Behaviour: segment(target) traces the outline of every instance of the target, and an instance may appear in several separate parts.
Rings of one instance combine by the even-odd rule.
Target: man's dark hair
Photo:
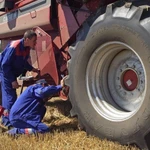
[[[31,38],[38,35],[32,30],[27,30],[24,34],[24,39],[28,38],[31,39],[33,39]]]

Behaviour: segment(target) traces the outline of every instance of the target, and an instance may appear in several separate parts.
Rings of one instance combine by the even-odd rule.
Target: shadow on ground
[[[71,104],[69,100],[67,101],[63,101],[58,98],[53,98],[46,103],[47,111],[45,116],[43,120],[43,122],[47,124],[52,130],[60,130],[62,131],[67,130],[79,130],[78,121],[76,117],[71,117],[70,112],[71,108],[72,108]]]

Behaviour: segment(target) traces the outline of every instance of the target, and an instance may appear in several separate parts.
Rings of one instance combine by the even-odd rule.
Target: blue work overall
[[[17,80],[17,77],[23,73],[24,69],[30,71],[34,68],[28,63],[27,59],[28,61],[30,51],[29,47],[24,47],[24,39],[20,39],[20,40],[13,41],[9,43],[1,54],[0,57],[0,73],[1,81],[2,99],[2,106],[6,109],[4,114],[2,117],[2,122],[5,126],[9,126],[9,120],[8,115],[9,117],[9,112],[12,106],[16,100],[17,99],[16,90],[17,89],[13,89],[12,84],[12,82]]]
[[[9,119],[11,124],[14,128],[8,131],[8,133],[12,135],[17,134],[24,134],[41,133],[45,133],[50,131],[49,127],[43,123],[41,122],[44,116],[46,111],[44,99],[49,97],[58,92],[62,89],[62,86],[61,85],[55,86],[45,86],[45,87],[40,84],[35,84],[30,86],[18,97],[18,98],[12,107],[10,111]]]

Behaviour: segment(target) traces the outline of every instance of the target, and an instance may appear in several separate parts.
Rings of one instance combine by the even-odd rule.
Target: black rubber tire
[[[141,149],[148,149],[148,146],[146,142],[145,137],[150,130],[150,92],[149,93],[150,85],[150,22],[149,9],[145,12],[146,5],[142,8],[134,5],[120,4],[108,5],[105,13],[101,15],[96,17],[97,19],[91,24],[93,18],[85,23],[82,28],[79,32],[77,36],[77,41],[74,46],[71,46],[69,52],[71,56],[71,60],[68,61],[68,65],[69,75],[66,83],[70,86],[69,97],[72,104],[72,115],[77,115],[80,123],[86,129],[87,133],[95,135],[101,138],[106,138],[110,140],[117,141],[123,144],[129,144],[134,143],[138,145]],[[139,109],[131,116],[129,118],[122,121],[111,121],[107,119],[98,113],[93,107],[89,99],[86,82],[86,70],[91,56],[96,50],[100,46],[106,43],[112,41],[116,41],[124,43],[128,45],[133,48],[135,52],[139,57],[145,70],[145,93],[144,100]]]

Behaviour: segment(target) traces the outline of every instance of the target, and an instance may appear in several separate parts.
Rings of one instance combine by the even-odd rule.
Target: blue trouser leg
[[[15,121],[11,121],[11,123],[15,128],[12,129],[7,132],[12,135],[19,134],[30,134],[41,133],[45,133],[50,132],[50,128],[45,124],[41,122],[39,123],[38,124],[36,127],[33,126],[28,123],[25,122],[21,120],[13,120]]]
[[[42,108],[40,113],[41,113],[40,117],[41,115],[41,122],[44,117],[46,112],[46,108],[47,107],[43,106],[43,110]]]
[[[5,126],[9,126],[9,112],[12,106],[16,100],[17,98],[16,89],[13,89],[12,86],[11,82],[7,79],[4,77],[3,76],[1,84],[2,96],[2,105],[6,110],[7,112],[5,116],[5,113],[2,117],[2,122]]]
[[[50,128],[45,124],[41,122],[41,123],[38,124],[36,128],[38,133],[45,133],[50,132]]]

